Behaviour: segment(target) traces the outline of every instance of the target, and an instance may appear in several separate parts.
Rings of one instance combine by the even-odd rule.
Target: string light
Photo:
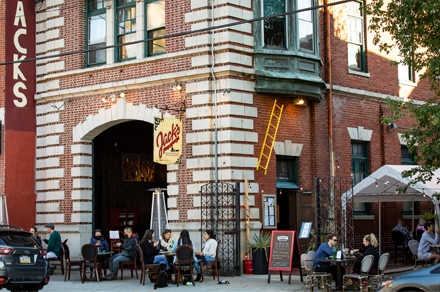
[[[250,183],[248,183],[249,190],[252,190],[252,187]]]
[[[282,193],[282,189],[280,189],[280,196]]]
[[[396,185],[396,194],[398,194],[398,187],[400,186]]]
[[[262,186],[262,193],[264,193],[264,186],[262,184],[261,188]]]
[[[376,180],[376,188],[378,188],[377,179]]]

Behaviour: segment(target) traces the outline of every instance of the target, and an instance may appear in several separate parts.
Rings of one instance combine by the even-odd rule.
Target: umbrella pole
[[[379,197],[379,256],[381,253],[381,202]]]

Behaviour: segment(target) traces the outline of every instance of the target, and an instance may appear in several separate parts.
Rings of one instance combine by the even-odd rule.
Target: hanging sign
[[[181,160],[182,144],[182,124],[181,120],[177,119],[160,117],[154,117],[154,162],[161,164],[180,164]]]

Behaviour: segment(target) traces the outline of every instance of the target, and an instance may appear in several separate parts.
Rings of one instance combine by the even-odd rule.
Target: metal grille
[[[234,265],[236,257],[235,253],[237,249],[235,247],[236,221],[236,212],[235,208],[236,204],[236,196],[234,186],[231,184],[219,182],[217,190],[218,209],[216,214],[216,183],[209,183],[201,187],[201,230],[203,231],[209,229],[214,230],[217,241],[220,241],[220,245],[218,258],[219,268],[219,274],[224,275],[233,276],[235,272],[235,267]],[[203,235],[202,236],[202,250],[206,242],[205,241]]]
[[[317,241],[318,245],[322,243],[323,235],[334,233],[341,238],[341,241],[344,247],[353,248],[354,246],[354,232],[353,209],[352,189],[353,185],[351,178],[331,177],[325,178],[315,178],[316,196],[316,211],[315,213]]]

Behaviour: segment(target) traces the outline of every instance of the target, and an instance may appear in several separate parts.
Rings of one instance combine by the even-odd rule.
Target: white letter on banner
[[[19,75],[22,79],[22,80],[27,81],[27,80],[24,76],[22,72],[19,68],[19,66],[23,63],[19,62],[21,63],[14,63],[13,66],[13,79],[17,80]],[[26,55],[21,56],[21,57],[19,60],[17,54],[14,54],[14,61],[21,61],[25,59],[26,57]]]
[[[24,10],[22,1],[18,1],[17,4],[17,8],[14,22],[14,26],[18,26],[21,19],[22,27],[26,27],[26,21],[24,15]]]
[[[14,44],[16,48],[19,52],[23,54],[27,54],[27,49],[22,47],[19,42],[19,36],[21,35],[25,35],[27,34],[27,30],[23,28],[19,28],[14,35]]]
[[[15,84],[13,90],[15,96],[22,99],[22,101],[20,102],[16,100],[14,100],[14,104],[18,107],[22,107],[26,106],[27,102],[27,98],[26,97],[23,93],[19,91],[20,88],[25,89],[27,89],[26,85],[22,82],[19,82]]]

